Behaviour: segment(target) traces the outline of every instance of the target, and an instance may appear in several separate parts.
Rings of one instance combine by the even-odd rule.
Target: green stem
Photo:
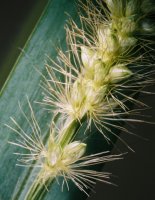
[[[25,196],[25,200],[41,200],[45,196],[47,192],[47,188],[51,185],[54,180],[54,178],[49,179],[44,182],[44,183],[39,181],[41,180],[39,178],[42,172],[42,170],[41,170],[38,175],[36,179],[34,181],[28,192],[26,198]],[[59,142],[62,148],[72,140],[75,136],[78,130],[81,125],[82,122],[84,122],[85,118],[84,116],[83,119],[81,121],[75,120],[71,121],[67,127],[62,131],[61,136]]]
[[[41,170],[38,175],[38,176],[34,182],[33,183],[29,190],[29,193],[28,191],[27,195],[24,200],[41,200],[45,195],[47,191],[47,187],[53,182],[54,178],[52,178],[46,181],[44,184],[40,182],[40,181],[39,177],[42,172],[42,170]]]
[[[60,142],[60,144],[62,148],[72,140],[80,126],[80,122],[77,120],[73,120],[63,131],[61,134],[61,136],[59,140]]]

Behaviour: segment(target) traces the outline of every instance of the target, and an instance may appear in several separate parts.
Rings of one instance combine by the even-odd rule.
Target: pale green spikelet
[[[113,68],[112,66],[109,72],[109,78],[111,83],[116,83],[121,81],[121,80],[129,78],[132,74],[131,70],[128,69],[127,66],[126,66],[123,64],[116,64],[118,65],[114,65]]]
[[[70,24],[71,25],[66,27],[68,44],[69,48],[68,53],[59,52],[59,60],[61,60],[61,65],[52,61],[52,68],[48,67],[47,71],[50,78],[49,80],[45,78],[46,83],[45,86],[46,90],[52,92],[45,95],[43,102],[48,105],[52,106],[56,106],[55,112],[63,114],[68,122],[68,119],[81,121],[87,115],[89,127],[93,121],[100,130],[101,130],[99,126],[105,126],[104,117],[109,116],[109,121],[112,116],[117,116],[117,120],[126,120],[122,118],[123,114],[128,115],[129,111],[128,107],[125,105],[127,101],[138,103],[134,98],[135,93],[151,83],[145,71],[145,66],[150,69],[153,64],[148,64],[144,50],[142,56],[138,53],[141,47],[141,40],[137,33],[140,29],[141,24],[140,22],[143,15],[138,1],[124,1],[118,0],[116,1],[105,1],[109,10],[104,9],[102,2],[98,1],[98,7],[96,7],[89,1],[87,1],[87,5],[81,4],[86,14],[80,16],[82,26],[79,28],[71,19]],[[65,83],[61,83],[55,76],[55,71],[59,71],[64,77]],[[124,94],[130,90],[130,96]],[[55,99],[59,98],[57,103]],[[82,29],[86,26],[86,30]],[[121,101],[118,97],[117,96],[121,97]],[[142,104],[140,101],[138,105]],[[70,59],[72,56],[73,60]]]
[[[101,152],[96,154],[86,155],[85,154],[87,146],[86,144],[80,141],[70,141],[66,140],[68,132],[61,134],[55,130],[51,129],[47,140],[48,144],[44,145],[41,136],[41,130],[34,114],[33,110],[29,101],[28,102],[30,110],[31,122],[23,111],[21,107],[20,108],[24,118],[26,119],[29,125],[32,132],[31,134],[25,130],[12,118],[11,119],[14,125],[15,126],[5,125],[10,129],[19,136],[17,140],[9,143],[18,147],[20,151],[15,153],[16,154],[21,157],[18,161],[18,166],[24,166],[35,167],[40,168],[40,172],[37,178],[34,182],[34,188],[38,185],[46,185],[49,180],[51,181],[56,178],[61,177],[63,178],[62,183],[62,190],[65,184],[69,190],[68,180],[71,180],[79,189],[87,194],[88,188],[92,189],[94,184],[95,184],[96,180],[104,182],[109,183],[110,173],[104,172],[99,172],[88,168],[89,166],[102,164],[106,162],[122,159],[122,154],[116,155],[105,155],[109,152]],[[24,199],[31,199],[35,193],[32,195],[30,191]],[[21,154],[21,149],[28,150]],[[33,164],[35,160],[36,164]]]

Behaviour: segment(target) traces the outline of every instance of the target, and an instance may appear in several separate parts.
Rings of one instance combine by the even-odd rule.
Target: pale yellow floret
[[[114,66],[110,69],[109,74],[109,78],[111,83],[116,83],[128,78],[129,78],[132,74],[131,70],[127,69],[129,68],[123,64],[118,64]]]
[[[95,63],[97,58],[96,59],[96,54],[95,50],[93,50],[86,46],[81,46],[81,59],[83,64],[86,69],[89,68],[89,69],[93,68],[93,67]]]
[[[97,44],[96,42],[97,48],[97,55],[98,59],[101,59],[104,63],[109,64],[107,63],[112,63],[115,58],[119,53],[119,42],[117,36],[112,32],[110,24],[109,26],[100,25],[97,30]]]

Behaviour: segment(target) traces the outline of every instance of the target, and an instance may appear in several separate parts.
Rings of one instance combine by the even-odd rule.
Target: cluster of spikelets
[[[81,25],[79,28],[75,22],[71,20],[68,26],[66,26],[68,50],[64,53],[60,49],[58,62],[51,60],[52,66],[46,64],[48,77],[44,76],[45,81],[42,86],[44,90],[44,98],[42,104],[49,105],[51,110],[54,110],[55,116],[63,122],[60,128],[52,123],[47,145],[43,144],[41,131],[37,122],[30,104],[29,105],[31,112],[31,123],[24,112],[22,111],[25,118],[31,126],[31,135],[23,130],[17,122],[12,118],[16,128],[9,127],[21,137],[21,141],[13,142],[13,144],[28,150],[29,154],[23,154],[19,161],[24,165],[28,165],[32,166],[32,162],[37,161],[34,165],[40,167],[41,171],[38,177],[39,181],[44,185],[48,181],[59,176],[63,176],[63,182],[68,186],[68,179],[72,180],[79,189],[85,192],[90,187],[98,180],[107,182],[110,174],[88,169],[90,166],[120,159],[120,155],[110,156],[105,156],[103,152],[91,155],[85,155],[87,145],[80,141],[73,141],[79,127],[83,121],[87,121],[87,128],[89,128],[93,123],[104,136],[106,140],[109,140],[108,136],[104,134],[103,129],[109,131],[109,125],[121,129],[123,127],[111,124],[114,121],[132,121],[132,119],[125,117],[132,112],[127,106],[127,102],[143,104],[134,99],[135,94],[142,90],[146,86],[152,83],[150,76],[152,72],[151,54],[151,50],[149,37],[152,33],[152,29],[145,19],[147,15],[145,6],[149,1],[137,0],[97,0],[97,6],[90,1],[86,1],[86,5],[80,2],[82,9],[80,16]]]
[[[62,113],[68,124],[68,121],[77,120],[81,121],[86,115],[88,120],[88,126],[90,126],[92,121],[101,132],[106,120],[112,120],[113,116],[123,119],[121,115],[126,114],[129,112],[125,102],[130,101],[139,104],[133,97],[137,91],[153,82],[149,78],[151,71],[152,64],[149,61],[150,56],[146,52],[141,49],[149,48],[149,41],[141,42],[145,33],[141,18],[143,18],[143,14],[141,10],[141,1],[123,1],[119,0],[115,1],[105,1],[109,10],[106,10],[103,1],[98,1],[98,6],[95,7],[89,0],[86,6],[82,4],[86,15],[80,16],[82,29],[76,26],[75,22],[71,21],[70,27],[66,27],[67,33],[67,43],[69,46],[68,54],[64,53],[60,50],[59,57],[61,65],[51,61],[55,67],[51,68],[47,63],[47,71],[50,79],[46,79],[45,88],[48,92],[44,99],[44,103],[53,107],[56,113]],[[60,76],[62,75],[65,81],[61,82]],[[138,52],[141,50],[141,54]],[[102,14],[103,11],[105,15]]]

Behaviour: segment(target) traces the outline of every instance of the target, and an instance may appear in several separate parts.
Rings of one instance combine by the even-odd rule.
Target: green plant
[[[33,82],[33,87],[30,93],[40,93],[40,88],[36,90],[41,76],[43,80],[41,87],[43,90],[43,100],[37,100],[41,104],[46,105],[48,110],[54,113],[52,120],[48,117],[49,127],[45,127],[47,111],[40,111],[36,105],[34,112],[28,99],[28,112],[24,101],[24,106],[20,106],[20,116],[18,120],[11,117],[13,124],[5,125],[18,134],[10,142],[16,146],[22,148],[28,151],[16,153],[22,157],[18,160],[22,165],[31,167],[25,173],[18,189],[16,189],[14,194],[13,199],[23,199],[36,200],[49,198],[52,191],[52,199],[57,192],[56,180],[62,184],[62,189],[66,183],[66,188],[70,189],[69,198],[80,189],[83,192],[87,194],[96,180],[109,182],[109,173],[100,172],[100,164],[109,161],[120,159],[122,155],[105,155],[104,151],[109,152],[116,138],[120,138],[118,134],[120,130],[128,131],[122,126],[125,121],[141,121],[129,117],[129,114],[136,114],[136,110],[132,109],[133,103],[140,105],[143,104],[136,99],[136,96],[144,87],[154,83],[150,76],[153,71],[153,61],[152,57],[149,36],[153,34],[153,29],[145,20],[147,14],[144,6],[148,1],[120,0],[112,1],[97,1],[96,5],[89,1],[84,3],[80,2],[82,9],[80,16],[80,24],[78,27],[72,19],[66,27],[67,37],[67,46],[64,54],[60,48],[58,51],[58,61],[51,59],[47,59],[46,67],[46,71],[39,68],[40,78],[38,74]],[[92,142],[94,136],[100,140],[98,149],[93,147]],[[51,12],[52,4],[50,1],[45,16]],[[65,191],[66,196],[60,193],[57,199],[67,198],[67,191]],[[74,185],[69,186],[68,178],[77,186],[77,190]],[[32,183],[32,175],[37,173],[36,177]],[[39,61],[38,54],[34,50],[34,55]],[[18,71],[13,79],[20,76]],[[37,74],[36,69],[34,69],[32,74]],[[85,195],[81,194],[81,198],[85,198]],[[31,73],[31,71],[26,70],[27,74]],[[37,121],[35,115],[39,118]]]

